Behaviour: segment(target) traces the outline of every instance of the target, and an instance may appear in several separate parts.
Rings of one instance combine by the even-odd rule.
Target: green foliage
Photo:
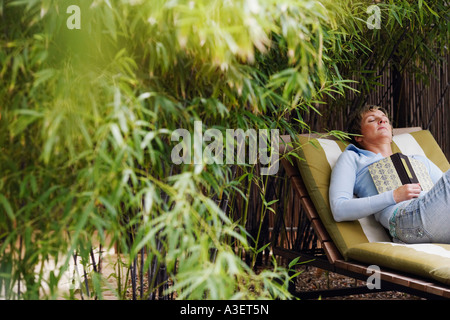
[[[205,128],[279,129],[291,135],[309,128],[301,116],[308,112],[318,112],[316,106],[345,93],[351,82],[346,75],[355,71],[360,57],[372,57],[373,49],[389,51],[387,38],[395,39],[406,25],[412,42],[433,24],[431,33],[443,44],[449,31],[440,21],[448,9],[437,1],[400,1],[380,4],[383,15],[383,29],[367,30],[365,9],[372,1],[333,1],[293,0],[175,1],[153,0],[90,1],[72,0],[14,1],[2,0],[0,4],[0,209],[0,295],[10,299],[58,298],[58,287],[69,267],[74,255],[91,274],[89,279],[97,297],[101,298],[107,281],[94,271],[91,254],[100,245],[105,251],[115,247],[126,257],[117,264],[118,296],[124,299],[122,265],[131,266],[144,250],[148,256],[143,267],[165,266],[174,283],[173,287],[179,298],[245,299],[252,298],[290,298],[287,288],[288,271],[274,264],[273,269],[257,273],[241,259],[243,252],[255,255],[265,248],[252,244],[245,227],[249,193],[242,181],[246,179],[258,184],[262,200],[261,215],[276,214],[271,207],[277,200],[265,200],[265,181],[255,173],[255,167],[243,166],[236,177],[232,165],[172,165],[170,133],[181,127],[193,133],[194,120],[201,120]],[[68,5],[78,5],[81,10],[81,30],[66,28]],[[244,195],[243,208],[223,208],[218,205],[221,199],[231,198]],[[419,43],[413,57],[427,57],[431,50]],[[73,287],[82,293],[86,278],[79,274]],[[241,212],[240,219],[232,219],[224,210]],[[57,265],[49,272],[50,261]],[[73,289],[69,298],[77,298]]]
[[[380,28],[369,29],[360,24],[354,24],[351,20],[347,20],[347,24],[352,26],[355,31],[351,36],[342,38],[346,42],[341,42],[335,51],[332,60],[337,58],[339,71],[342,77],[356,80],[358,84],[354,87],[359,93],[350,106],[349,100],[343,95],[330,102],[331,109],[340,109],[345,113],[350,114],[368,102],[364,100],[376,87],[381,85],[380,78],[389,67],[399,73],[422,81],[426,85],[434,75],[429,70],[436,64],[441,64],[448,53],[449,35],[449,27],[447,22],[449,13],[448,2],[435,0],[427,1],[414,1],[408,0],[396,1],[390,0],[388,1],[375,1],[380,13]],[[367,6],[361,6],[357,10],[366,11]],[[375,11],[369,11],[366,16],[373,15]],[[352,6],[358,1],[348,1]]]

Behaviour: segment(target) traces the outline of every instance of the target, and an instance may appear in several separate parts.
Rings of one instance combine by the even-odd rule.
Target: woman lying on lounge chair
[[[376,220],[388,229],[394,241],[409,243],[420,243],[429,242],[450,243],[450,170],[444,173],[425,156],[411,156],[424,164],[434,185],[429,191],[422,191],[420,184],[405,184],[393,190],[378,193],[369,170],[369,165],[394,154],[391,147],[392,137],[392,127],[386,114],[382,108],[375,106],[368,106],[356,117],[349,129],[349,133],[358,134],[353,137],[353,141],[340,156],[332,172],[330,184],[330,204],[335,221],[350,221],[359,219],[373,214]]]

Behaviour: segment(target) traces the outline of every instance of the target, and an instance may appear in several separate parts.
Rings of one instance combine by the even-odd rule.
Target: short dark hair
[[[379,106],[375,105],[365,105],[363,108],[352,117],[347,129],[347,132],[350,134],[351,142],[358,147],[361,148],[361,147],[358,142],[356,142],[354,134],[355,135],[361,135],[361,128],[362,120],[364,116],[367,112],[374,111],[378,110],[382,112],[389,118],[387,111],[387,110]]]

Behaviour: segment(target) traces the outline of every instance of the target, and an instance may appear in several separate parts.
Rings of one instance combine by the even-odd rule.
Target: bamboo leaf
[[[425,4],[425,5],[430,12],[438,18],[441,18],[438,13],[437,13],[433,10],[432,10],[428,4],[424,1],[423,0],[423,4]]]
[[[11,205],[6,197],[2,194],[0,194],[0,202],[2,205],[8,217],[13,221],[15,221],[15,217],[14,212]]]

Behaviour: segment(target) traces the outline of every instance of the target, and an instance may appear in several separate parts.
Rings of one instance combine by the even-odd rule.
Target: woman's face
[[[390,125],[388,117],[380,110],[373,110],[368,112],[363,116],[361,124],[361,133],[362,137],[355,137],[356,140],[361,146],[366,147],[369,145],[387,143],[391,143],[392,139],[392,126]]]

